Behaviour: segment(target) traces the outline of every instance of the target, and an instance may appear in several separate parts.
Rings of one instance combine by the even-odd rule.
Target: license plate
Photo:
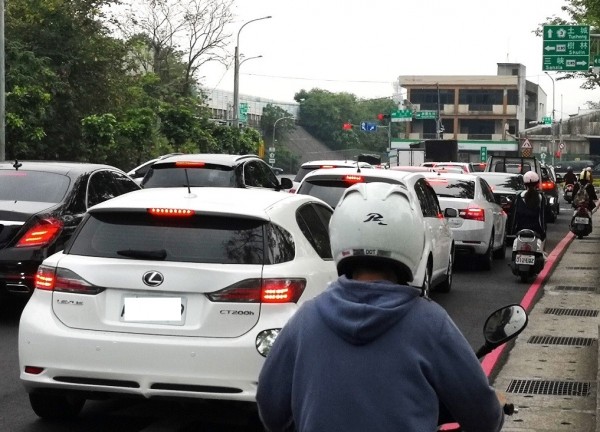
[[[565,197],[570,198],[572,196],[572,192],[568,191],[569,192],[565,192]]]
[[[526,265],[530,266],[535,264],[535,256],[531,255],[525,255],[517,254],[515,259],[515,263],[518,265]]]
[[[180,297],[124,297],[123,302],[121,316],[122,321],[140,323],[153,323],[177,325],[183,324],[185,313],[185,299]]]
[[[589,224],[589,219],[585,217],[575,217],[574,222],[576,224],[581,224],[585,225]]]

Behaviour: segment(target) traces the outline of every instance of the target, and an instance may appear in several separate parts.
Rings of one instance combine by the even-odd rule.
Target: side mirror
[[[280,180],[281,189],[290,189],[293,187],[293,183],[292,180],[286,177],[282,177]]]
[[[511,305],[502,308],[496,311],[487,318],[483,331],[486,343],[495,346],[500,345],[517,336],[526,326],[528,322],[528,318],[526,313],[522,306],[518,305]]]
[[[457,209],[449,207],[444,210],[444,217],[447,218],[455,218],[459,217],[459,213]]]
[[[565,181],[565,180],[560,174],[556,174],[556,182],[557,184],[564,183]]]

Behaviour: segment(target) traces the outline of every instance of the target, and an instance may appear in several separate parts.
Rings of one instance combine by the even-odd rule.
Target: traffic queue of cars
[[[455,173],[450,170],[420,171],[372,169],[368,164],[344,161],[306,163],[296,186],[287,178],[278,179],[268,165],[255,155],[167,155],[148,165],[140,186],[124,173],[111,167],[61,164],[45,171],[30,162],[0,165],[0,193],[4,225],[0,240],[0,265],[6,265],[7,257],[22,257],[26,250],[39,260],[29,263],[29,275],[20,279],[5,269],[2,288],[13,287],[31,296],[22,314],[19,331],[20,376],[36,414],[43,418],[68,418],[78,415],[87,399],[125,396],[214,399],[233,401],[254,401],[259,369],[279,331],[301,304],[322,292],[337,275],[329,244],[328,222],[345,188],[360,182],[394,183],[405,189],[411,207],[426,226],[426,248],[411,284],[427,293],[432,289],[451,292],[455,253],[479,255],[483,268],[490,269],[493,259],[503,257],[509,234],[506,211],[523,179],[517,174]],[[27,196],[17,196],[15,183],[28,181]],[[6,216],[14,206],[12,219]]]

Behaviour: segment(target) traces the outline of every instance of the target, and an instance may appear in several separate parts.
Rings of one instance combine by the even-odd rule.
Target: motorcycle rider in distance
[[[538,191],[539,177],[537,173],[533,171],[529,171],[524,174],[523,179],[526,190],[518,194],[513,207],[514,215],[512,232],[516,233],[523,229],[529,229],[537,233],[540,250],[544,250],[546,235],[546,224],[545,217],[546,199],[544,195]]]
[[[577,192],[583,187],[587,193],[588,201],[586,206],[589,211],[593,211],[596,206],[596,202],[598,199],[595,189],[591,181],[591,172],[585,168],[580,174],[579,179],[579,183],[575,184],[573,192],[573,199],[572,206],[575,208],[579,207],[581,203],[576,202]]]
[[[360,183],[346,189],[330,221],[331,249],[339,276],[323,293],[304,303],[279,333],[260,373],[256,398],[261,419],[268,431],[416,432],[437,430],[440,411],[448,414],[467,431],[500,432],[504,419],[501,403],[505,402],[503,394],[496,394],[491,387],[472,348],[443,308],[423,295],[414,276],[423,271],[426,231],[420,214],[413,211],[414,203],[402,186],[382,183]]]
[[[574,174],[573,169],[570,165],[567,169],[567,173],[564,176],[564,181],[565,185],[571,184],[574,185],[577,181],[577,175]]]

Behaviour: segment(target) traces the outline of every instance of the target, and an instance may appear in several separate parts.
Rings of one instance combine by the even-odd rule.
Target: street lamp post
[[[281,117],[275,120],[273,127],[272,142],[272,146],[275,147],[275,132],[277,123],[282,120],[287,119],[294,119],[294,117],[292,116],[283,116],[285,117]]]
[[[239,127],[239,69],[240,65],[239,52],[239,44],[240,34],[243,28],[247,25],[253,22],[261,20],[268,19],[272,18],[272,16],[267,16],[258,18],[248,21],[241,26],[237,34],[236,44],[234,54],[234,87],[233,118],[233,124],[235,127]]]
[[[552,124],[551,128],[552,144],[551,148],[552,156],[552,163],[554,166],[555,150],[554,139],[555,135],[554,131],[555,115],[555,81],[553,77],[546,71],[545,70],[545,74],[552,80],[552,89],[553,87],[552,94]]]

